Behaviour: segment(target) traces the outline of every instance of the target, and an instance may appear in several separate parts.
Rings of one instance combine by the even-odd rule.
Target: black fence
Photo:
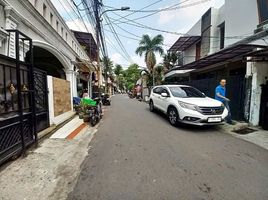
[[[37,141],[36,129],[35,98],[33,66],[32,47],[32,40],[22,33],[16,30],[8,30],[9,34],[8,41],[9,39],[9,49],[8,56],[0,55],[0,164],[2,163],[14,155],[20,154],[31,144]]]

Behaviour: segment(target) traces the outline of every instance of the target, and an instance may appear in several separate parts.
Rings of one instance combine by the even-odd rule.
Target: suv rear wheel
[[[177,125],[179,116],[178,113],[177,109],[173,107],[170,107],[168,110],[168,118],[171,125],[173,126]]]

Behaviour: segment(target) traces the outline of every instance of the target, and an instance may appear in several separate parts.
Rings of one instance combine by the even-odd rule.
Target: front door
[[[44,71],[38,69],[34,69],[34,79],[35,95],[36,115],[36,120],[37,122],[36,126],[37,132],[39,132],[49,127],[49,117],[48,102],[48,98],[47,79],[47,73]]]

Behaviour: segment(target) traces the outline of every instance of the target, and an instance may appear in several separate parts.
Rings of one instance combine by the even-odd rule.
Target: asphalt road
[[[129,98],[125,95],[118,95],[112,98],[112,106],[106,109],[104,120],[91,144],[91,149],[81,168],[81,172],[76,186],[69,196],[70,200],[155,200],[199,200],[203,199],[218,200],[268,200],[268,151],[255,145],[221,132],[216,128],[171,127],[163,115],[149,112],[148,105]]]

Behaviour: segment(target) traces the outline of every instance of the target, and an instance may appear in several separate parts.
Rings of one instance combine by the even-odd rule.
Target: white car
[[[221,102],[214,99],[208,97],[203,93],[196,89],[190,86],[182,85],[161,85],[155,87],[152,89],[149,101],[150,111],[157,109],[167,114],[169,121],[171,125],[175,125],[179,122],[189,124],[202,126],[203,125],[215,125],[220,124],[224,121],[228,114],[228,111]]]

